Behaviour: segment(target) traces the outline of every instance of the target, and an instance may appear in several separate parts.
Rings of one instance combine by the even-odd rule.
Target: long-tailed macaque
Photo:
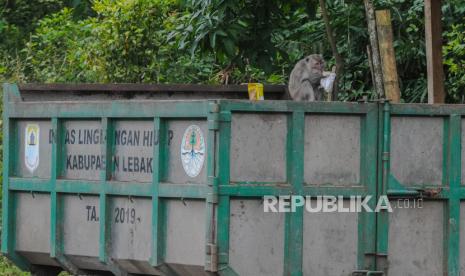
[[[323,72],[325,64],[322,56],[318,54],[312,54],[297,62],[291,73],[289,81],[289,93],[292,99],[296,101],[320,101],[324,100],[324,92],[319,89],[320,81],[323,77]]]

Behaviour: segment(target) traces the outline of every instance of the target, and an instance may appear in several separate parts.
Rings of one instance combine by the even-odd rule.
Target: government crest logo
[[[39,132],[40,130],[38,124],[27,124],[25,131],[25,165],[28,170],[32,173],[36,170],[39,164]]]
[[[205,143],[203,134],[199,126],[195,125],[191,125],[185,131],[182,139],[181,148],[181,157],[182,163],[184,170],[188,176],[193,178],[199,175],[199,174],[202,169],[205,157]]]

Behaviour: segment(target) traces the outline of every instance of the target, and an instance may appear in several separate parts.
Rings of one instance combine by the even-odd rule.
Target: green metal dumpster
[[[465,153],[462,147],[465,107],[461,105],[398,105],[381,102],[371,103],[314,102],[300,103],[284,100],[284,87],[265,86],[265,101],[249,102],[245,86],[73,85],[24,85],[4,84],[3,141],[2,253],[23,269],[50,276],[63,269],[77,275],[98,274],[131,275],[413,275],[457,275],[465,273],[465,254],[459,254],[463,244],[464,228],[459,225],[465,214],[460,208],[465,197],[464,181]],[[263,196],[340,196],[346,202],[356,195],[362,198],[388,196],[390,201],[424,199],[423,208],[394,208],[393,212],[307,212],[304,207],[297,207],[295,212],[264,213]],[[375,208],[376,202],[370,201],[369,206]]]

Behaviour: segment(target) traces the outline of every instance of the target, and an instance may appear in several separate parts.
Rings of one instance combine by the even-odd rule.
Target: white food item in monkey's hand
[[[336,74],[332,72],[328,72],[330,73],[325,77],[321,78],[320,83],[321,87],[328,93],[332,92],[336,76]]]

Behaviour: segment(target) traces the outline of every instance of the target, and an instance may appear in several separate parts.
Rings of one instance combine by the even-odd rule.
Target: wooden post
[[[445,95],[443,83],[442,45],[442,27],[441,18],[442,14],[441,9],[441,0],[425,0],[425,31],[426,47],[427,69],[428,97],[428,103],[432,104],[437,103],[444,103],[445,99]]]
[[[386,99],[390,100],[394,103],[400,103],[400,93],[396,63],[395,54],[393,46],[393,38],[391,22],[391,16],[389,10],[380,10],[376,12],[376,17],[377,31],[379,43],[379,49],[380,53],[384,84],[384,88]]]
[[[374,87],[379,98],[384,96],[383,84],[382,75],[382,71],[380,58],[379,51],[376,27],[375,17],[373,4],[371,0],[364,0],[364,3],[366,14],[368,31],[370,44],[371,48],[372,60],[374,72]]]

